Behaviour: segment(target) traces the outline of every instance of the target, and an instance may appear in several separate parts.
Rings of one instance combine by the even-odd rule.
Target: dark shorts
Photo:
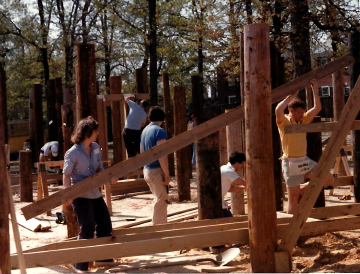
[[[141,132],[141,130],[134,130],[126,128],[124,128],[123,133],[123,137],[125,145],[128,155],[129,158],[133,157],[140,153]]]
[[[224,219],[226,217],[233,217],[232,213],[231,212],[229,209],[223,209],[223,215]]]

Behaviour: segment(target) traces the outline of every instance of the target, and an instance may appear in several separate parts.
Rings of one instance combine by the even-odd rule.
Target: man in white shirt
[[[52,160],[53,157],[57,157],[58,155],[58,142],[56,141],[46,143],[41,149],[40,152],[39,162],[45,162],[48,160]]]
[[[245,162],[246,161],[245,154],[237,152],[233,152],[229,158],[228,164],[221,166],[221,179],[223,207],[223,217],[231,217],[233,216],[231,212],[227,203],[224,199],[225,195],[229,192],[238,192],[242,190],[246,187],[246,181],[239,176],[238,173],[240,171],[244,168]]]

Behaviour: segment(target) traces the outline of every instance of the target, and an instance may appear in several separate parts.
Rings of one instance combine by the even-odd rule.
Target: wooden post
[[[59,160],[63,160],[64,158],[63,140],[62,127],[62,120],[61,107],[63,103],[63,96],[62,83],[62,79],[60,78],[55,78],[56,99],[56,110],[57,130],[57,139],[59,144],[58,149],[58,156]]]
[[[121,119],[120,108],[121,106],[119,101],[112,101],[111,104],[112,129],[113,139],[113,163],[115,164],[120,162],[125,159],[122,158],[122,140],[121,123]],[[114,76],[110,77],[110,94],[121,94],[122,84],[121,76]]]
[[[359,31],[349,34],[348,44],[349,46],[349,50],[356,62],[350,67],[350,88],[351,92],[352,92],[360,74],[360,33]],[[355,129],[352,133],[352,137],[353,153],[352,152],[354,171],[354,192],[355,200],[358,204],[360,201],[360,131]],[[356,116],[356,120],[360,120],[360,113]]]
[[[250,249],[250,253],[252,272],[275,272],[274,255],[277,243],[276,228],[276,216],[273,161],[272,129],[271,118],[271,92],[270,61],[269,34],[269,24],[253,24],[245,26],[245,63],[245,91],[246,151],[246,174],[248,194],[247,196],[249,225]]]
[[[58,127],[57,122],[56,101],[56,86],[55,79],[50,79],[48,82],[47,86],[48,90],[47,112],[48,124],[48,135],[49,141],[58,141],[58,136],[57,129]]]
[[[307,156],[314,161],[318,162],[320,160],[322,153],[322,143],[321,132],[317,132],[315,133],[307,133]],[[320,207],[325,207],[325,195],[324,190],[323,188],[319,195],[317,200],[314,205],[315,208]],[[322,118],[318,116],[314,118],[313,123],[320,123]]]
[[[4,124],[4,140],[7,145],[8,141],[8,131],[7,120],[8,122],[7,115],[7,101],[6,82],[6,73],[4,69],[4,65],[3,62],[0,61],[0,120],[2,120]]]
[[[95,44],[78,44],[77,47],[77,62],[76,77],[77,117],[80,120],[89,116],[91,116],[97,120],[97,104],[96,100],[97,98],[96,77],[95,54]]]
[[[72,103],[71,103],[61,105],[62,121],[62,126],[64,145],[64,152],[71,148],[72,144],[71,139],[71,135],[74,129],[75,118],[75,114]],[[63,210],[66,211],[66,219],[68,235],[68,238],[71,238],[77,236],[80,230],[80,228],[77,221],[77,217],[71,205],[67,206],[68,207],[63,206]]]
[[[163,86],[163,90],[165,118],[165,126],[167,133],[167,138],[169,139],[173,137],[174,135],[174,126],[173,111],[171,105],[171,97],[170,92],[169,77],[168,73],[163,73],[162,76]],[[172,153],[168,155],[169,168],[170,176],[175,176],[175,170],[174,153]]]
[[[147,69],[145,68],[135,69],[135,81],[136,93],[148,93],[147,75]]]
[[[38,174],[39,174],[38,178],[40,182],[40,186],[42,190],[44,198],[48,197],[49,196],[48,187],[46,176],[46,168],[44,163],[40,163],[39,161],[38,166]],[[52,214],[50,209],[47,213],[47,216],[51,216]],[[39,183],[38,181],[38,185],[39,187]]]
[[[100,122],[99,123],[99,144],[101,149],[102,157],[102,161],[107,161],[108,159],[108,143],[107,126],[106,111],[104,102],[102,98],[98,98],[97,101],[98,118]]]
[[[234,152],[236,151],[244,153],[245,151],[243,144],[243,137],[241,128],[242,124],[241,119],[231,124],[226,127],[227,147],[227,152],[228,158]],[[235,193],[231,193],[231,210],[234,215],[245,214],[244,195],[244,191]],[[244,176],[244,172],[238,175]],[[224,111],[228,112],[229,110]]]
[[[19,151],[19,173],[20,195],[20,202],[33,202],[33,197],[32,172],[33,168],[32,157],[32,152],[29,150],[23,150]]]
[[[219,131],[219,146],[220,162],[220,166],[225,165],[228,163],[228,155],[227,140],[227,136],[226,127],[225,127],[220,130]]]
[[[44,145],[43,115],[42,96],[42,86],[40,83],[36,83],[30,91],[30,96],[29,119],[29,133],[30,137],[33,162],[38,162],[41,147]]]
[[[178,190],[179,201],[191,200],[189,169],[188,161],[190,161],[188,151],[188,147],[186,147],[176,152],[176,178],[177,182]],[[186,111],[186,106],[185,87],[180,86],[176,86],[174,89],[174,112],[175,136],[179,135],[187,130]]]
[[[195,143],[196,160],[197,180],[198,208],[199,220],[206,219],[222,218],[222,212],[221,180],[219,146],[219,133],[216,132],[200,140]],[[194,118],[195,128],[208,119],[211,118],[211,115],[204,116],[203,108],[202,77],[198,75],[191,77],[192,87],[192,97],[193,105],[197,107],[194,108]]]
[[[2,178],[0,181],[0,192],[2,195],[0,201],[0,255],[0,273],[11,273],[10,256],[10,246],[9,223],[8,216],[10,212],[9,203],[9,199],[7,187],[7,180],[4,178],[7,178],[7,164],[5,152],[5,127],[7,127],[6,119],[1,119],[4,117],[0,117],[0,178]],[[6,99],[4,99],[4,88],[3,83],[4,79],[2,78],[4,75],[2,69],[0,69],[0,89],[1,87],[0,98],[1,102],[0,108],[3,108],[3,104]]]
[[[282,156],[281,141],[277,126],[276,121],[275,111],[277,104],[272,104],[272,128],[273,144],[274,178],[275,189],[276,211],[283,211],[283,189],[282,170],[280,157]],[[272,88],[275,88],[284,84],[285,80],[284,58],[280,56],[282,55],[277,48],[274,41],[271,41],[270,44],[271,64],[271,68]]]

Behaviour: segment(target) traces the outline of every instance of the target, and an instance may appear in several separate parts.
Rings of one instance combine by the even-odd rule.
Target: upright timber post
[[[22,150],[20,151],[19,152],[19,174],[20,196],[20,202],[33,202],[33,195],[32,174],[33,165],[32,160],[32,155],[31,151],[27,150]]]
[[[0,120],[2,120],[4,124],[4,136],[5,144],[9,143],[8,142],[8,138],[7,113],[7,101],[6,82],[6,73],[4,69],[4,65],[1,61],[0,63]]]
[[[350,87],[351,91],[352,91],[359,77],[360,73],[360,31],[349,34],[349,39],[348,43],[350,52],[355,60],[355,62],[350,68]],[[353,154],[354,176],[354,190],[355,200],[358,204],[360,201],[360,131],[354,130],[352,131],[353,149]],[[360,113],[356,116],[356,120],[360,120]]]
[[[43,119],[42,95],[42,86],[40,83],[36,83],[30,91],[30,96],[29,119],[29,131],[30,131],[29,135],[32,146],[31,148],[33,157],[33,162],[38,162],[40,150],[44,143]]]
[[[0,129],[0,178],[3,178],[0,181],[0,193],[2,194],[2,198],[0,200],[0,252],[0,273],[11,273],[10,252],[10,245],[9,222],[8,218],[10,211],[10,207],[9,201],[7,181],[5,178],[7,178],[7,164],[5,150],[7,119],[4,119],[4,115],[6,115],[6,100],[6,80],[5,73],[3,67],[3,65],[0,61]]]
[[[206,219],[222,218],[222,214],[221,179],[219,153],[219,132],[214,133],[197,141],[195,145],[196,159],[197,181],[198,206],[199,220]],[[198,75],[191,77],[192,87],[192,95],[193,105],[197,107],[194,110],[194,119],[195,127],[206,121],[207,117],[203,113],[202,77]]]
[[[47,108],[48,126],[48,135],[49,141],[58,141],[57,129],[56,102],[56,86],[55,79],[50,79],[47,84],[48,94]]]
[[[95,119],[97,119],[97,90],[96,77],[95,54],[95,44],[78,44],[77,47],[77,62],[76,77],[77,117],[78,121],[91,115]]]
[[[147,69],[145,68],[135,69],[135,79],[136,93],[148,93],[147,75]]]
[[[111,104],[112,129],[113,137],[113,158],[114,164],[118,163],[126,159],[122,159],[122,140],[121,123],[121,119],[120,108],[121,106],[119,101],[112,101]],[[110,77],[110,94],[121,94],[122,82],[121,76],[114,76]]]
[[[219,131],[219,146],[220,162],[220,166],[225,165],[228,163],[228,156],[227,139],[227,134],[226,127],[225,127],[220,130]]]
[[[271,97],[270,58],[269,29],[269,24],[252,24],[245,26],[245,55],[245,92],[246,96],[245,100],[246,154],[246,174],[248,194],[247,196],[249,225],[250,253],[252,272],[275,272],[274,254],[276,249],[277,239],[276,231],[277,227],[276,216],[273,162],[271,107],[272,102]]]
[[[59,160],[63,160],[64,158],[63,140],[62,127],[62,120],[61,107],[63,103],[63,96],[62,83],[62,79],[60,78],[55,78],[56,99],[56,110],[57,130],[57,139],[59,144],[58,149],[58,156]]]
[[[277,126],[276,121],[275,111],[277,104],[272,104],[272,124],[273,148],[274,170],[275,198],[276,202],[276,211],[283,211],[283,192],[282,171],[280,158],[281,156],[281,141]],[[285,81],[284,59],[276,46],[274,41],[270,41],[270,47],[271,67],[272,89],[273,89],[282,85]]]
[[[163,73],[162,76],[163,86],[163,90],[165,118],[165,126],[167,133],[167,138],[169,139],[173,137],[174,135],[174,124],[173,111],[171,107],[171,98],[170,91],[169,78],[169,74],[167,73]],[[172,153],[168,155],[169,168],[170,176],[175,176],[175,170],[174,153]]]
[[[241,126],[243,121],[239,120],[231,124],[226,127],[227,147],[227,152],[228,158],[235,151],[244,153],[245,150],[243,146],[243,138]],[[231,193],[231,210],[233,215],[245,214],[244,195],[244,190],[236,193]],[[244,171],[243,174],[238,174],[244,176]],[[228,113],[228,110],[224,111]]]
[[[98,118],[99,122],[99,145],[101,149],[102,157],[102,161],[107,161],[108,159],[108,144],[107,125],[106,114],[106,110],[104,102],[102,98],[98,98],[97,101]]]
[[[187,201],[191,200],[189,163],[190,159],[189,160],[188,146],[179,150],[176,153],[176,177],[178,189],[179,202],[188,200]],[[185,87],[181,86],[174,86],[174,117],[175,131],[175,135],[178,135],[186,131],[187,127],[186,116],[186,106]]]
[[[64,145],[63,147],[65,152],[72,147],[71,136],[75,126],[75,115],[72,102],[61,106],[62,118],[62,125]],[[68,238],[74,237],[78,235],[80,228],[77,222],[77,217],[71,205],[66,206],[68,207],[63,206],[63,208],[66,212],[66,219],[68,235]]]

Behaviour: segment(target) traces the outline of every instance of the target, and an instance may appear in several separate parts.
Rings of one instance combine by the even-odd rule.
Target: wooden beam
[[[19,179],[20,190],[20,202],[33,202],[33,197],[32,176],[32,168],[33,170],[32,161],[32,152],[28,150],[27,151],[23,150],[19,151],[19,163],[20,161],[19,170],[19,174],[20,180]]]
[[[42,188],[44,198],[48,197],[49,196],[47,180],[46,179],[46,169],[44,164],[42,163],[38,163],[38,171],[40,183],[41,188]],[[48,212],[47,210],[47,216],[51,216],[52,214],[50,209]],[[39,186],[39,181],[38,184]]]
[[[230,244],[249,244],[248,228],[241,228],[226,230],[221,230],[227,227],[225,226],[214,226],[214,232],[207,232],[195,234],[186,234],[179,236],[156,238],[149,238],[155,234],[150,233],[141,237],[151,239],[136,241],[136,237],[142,234],[126,235],[119,237],[115,237],[114,241],[128,239],[126,240],[134,239],[135,241],[128,241],[120,243],[116,243],[93,245],[93,241],[108,241],[110,237],[87,240],[67,241],[77,247],[56,250],[33,252],[24,254],[26,264],[28,268],[49,266],[99,260],[113,258],[139,256],[187,249]],[[314,222],[309,222],[304,225],[302,236],[312,236],[328,232],[335,231],[351,230],[360,228],[360,217],[346,218]],[[285,223],[278,225],[277,230],[279,236],[284,234],[289,225]],[[11,262],[12,269],[18,269],[17,255],[11,255]],[[164,232],[159,232],[158,235],[170,235],[178,233],[174,231]],[[246,223],[236,223],[226,225],[229,227],[244,226]],[[187,230],[191,233],[207,228],[197,228]],[[56,248],[56,246],[48,246],[48,248]],[[84,243],[85,247],[78,247]],[[207,230],[212,230],[212,227]]]
[[[38,161],[41,147],[44,145],[43,117],[42,94],[42,86],[40,83],[36,83],[30,91],[30,96],[29,119],[29,135],[33,157],[33,162]]]
[[[311,80],[314,79],[318,80],[323,78],[354,63],[355,61],[353,57],[349,53],[330,62],[323,66],[317,68],[299,77],[294,80],[287,83],[277,88],[272,90],[273,103],[280,101],[284,98],[284,93],[291,90],[293,94],[296,91],[304,88],[309,85]]]
[[[317,219],[321,219],[335,217],[342,217],[352,215],[359,215],[360,213],[360,204],[345,204],[347,205],[333,206],[322,208],[316,208],[311,211],[310,217]]]
[[[111,102],[120,101],[124,101],[125,99],[123,94],[111,94],[109,95],[102,95],[104,103],[105,102]]]
[[[98,118],[99,122],[99,135],[98,139],[99,141],[99,145],[101,149],[102,159],[102,161],[107,161],[108,159],[108,140],[107,123],[106,110],[105,105],[102,99],[98,96],[97,101]]]
[[[111,104],[111,115],[112,123],[113,145],[113,163],[116,164],[122,161],[122,140],[121,121],[121,117],[120,108],[121,106],[119,101],[112,101]],[[114,95],[122,95],[121,93],[122,85],[122,81],[121,76],[111,76],[110,79],[110,93]]]
[[[47,88],[46,86],[47,92],[47,109],[48,129],[48,136],[50,141],[58,141],[57,134],[57,127],[56,98],[56,92],[55,79],[49,79],[47,83]]]
[[[347,102],[344,108],[337,124],[333,132],[322,156],[317,166],[312,174],[312,177],[295,213],[294,212],[294,217],[287,232],[282,239],[280,246],[280,250],[286,251],[290,254],[297,241],[302,229],[303,224],[309,216],[311,212],[311,208],[314,204],[323,186],[324,181],[328,175],[340,150],[360,108],[360,81],[358,81]]]
[[[59,78],[55,78],[56,102],[56,107],[55,105],[56,111],[57,127],[56,132],[57,130],[58,145],[59,143],[58,150],[58,158],[63,161],[64,157],[63,142],[64,142],[63,138],[62,127],[62,120],[61,107],[63,103],[63,98],[62,79],[60,76]]]
[[[334,178],[334,182],[333,186],[335,187],[344,186],[350,186],[354,185],[354,177],[352,176],[344,176],[340,177]]]
[[[274,262],[274,255],[277,243],[276,228],[276,209],[274,199],[275,195],[274,174],[273,155],[272,132],[272,122],[270,118],[272,115],[270,63],[270,52],[269,25],[265,23],[257,24],[246,25],[244,30],[245,66],[245,108],[246,152],[246,176],[248,204],[249,227],[250,249],[250,257],[252,272],[258,273],[267,272],[271,273],[275,271]]]
[[[34,217],[48,210],[64,203],[70,199],[74,199],[88,192],[97,188],[111,180],[112,176],[116,176],[120,178],[135,170],[140,168],[149,163],[178,150],[190,144],[215,132],[239,119],[244,118],[244,107],[240,106],[232,110],[198,126],[192,130],[183,133],[176,137],[171,139],[166,142],[128,160],[113,166],[106,171],[95,175],[60,192],[56,193],[45,199],[22,208],[23,213],[27,219]],[[311,79],[314,79],[314,73],[310,72],[301,76],[295,80],[288,83],[286,88],[277,88],[277,95],[273,96],[272,103],[275,103],[288,95],[292,94],[297,90],[305,87]],[[352,57],[346,56],[331,62],[322,67],[316,69],[315,79],[320,79],[346,66],[350,65],[353,61]],[[301,85],[297,84],[299,78],[303,79],[305,77],[309,80]],[[343,62],[344,58],[348,61]]]
[[[331,132],[335,129],[337,122],[327,122],[325,123],[313,123],[309,124],[293,125],[286,125],[285,128],[285,133],[288,134],[304,133],[315,132]],[[354,121],[351,126],[349,130],[360,130],[360,121]]]

